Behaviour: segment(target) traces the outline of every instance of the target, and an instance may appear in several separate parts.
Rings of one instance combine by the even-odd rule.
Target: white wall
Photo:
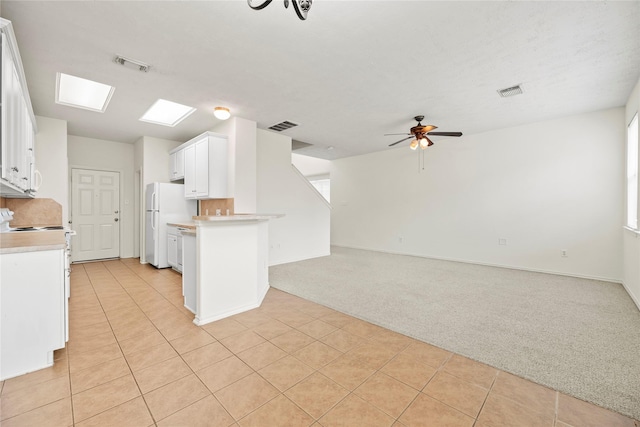
[[[306,177],[309,179],[317,178],[315,179],[330,178],[331,161],[323,159],[292,153],[291,157],[293,165]]]
[[[134,257],[134,211],[135,204],[133,199],[134,195],[134,145],[116,142],[68,135],[68,147],[69,169],[76,168],[115,171],[120,172],[120,258],[126,258]]]
[[[623,284],[640,310],[640,235],[638,231],[632,231],[628,229],[624,229],[623,252],[624,250],[624,271]],[[625,133],[626,127],[630,122],[635,114],[640,111],[640,79],[632,92],[626,105],[625,112]]]
[[[624,138],[624,108],[617,108],[457,138],[439,138],[434,146],[424,151],[424,170],[419,169],[421,150],[413,151],[405,147],[332,161],[332,244],[368,249],[558,273],[620,281],[622,277],[622,229]],[[568,258],[561,257],[561,250],[567,250]],[[499,245],[499,239],[506,239],[506,245]]]
[[[145,136],[143,138],[143,147],[142,151],[143,157],[143,173],[142,177],[144,185],[155,182],[170,182],[169,158],[170,158],[169,152],[186,141],[180,142]]]
[[[257,213],[257,192],[256,169],[257,162],[256,139],[256,133],[257,129],[256,122],[237,117],[233,117],[228,120],[222,122],[212,129],[213,132],[223,134],[228,136],[230,146],[229,175],[233,181],[232,185],[234,197],[234,211],[238,213]]]
[[[322,256],[330,255],[330,207],[324,199],[291,164],[291,138],[258,128],[257,135],[257,212],[262,213],[281,213],[287,216],[269,221],[269,264],[274,265]]]
[[[144,225],[145,223],[145,199],[146,185],[155,182],[170,182],[169,151],[187,141],[175,141],[143,136],[136,141],[132,146],[132,161],[134,174],[139,173],[140,187],[137,192],[138,196],[137,207],[138,205],[138,220],[139,228],[134,240],[137,251],[136,255],[140,255],[140,263],[146,263],[144,247],[145,235]]]
[[[62,206],[62,225],[67,226],[69,215],[69,187],[67,145],[67,121],[37,116],[36,121],[38,129],[35,140],[35,154],[36,168],[42,175],[42,184],[36,194],[36,198],[52,198]]]

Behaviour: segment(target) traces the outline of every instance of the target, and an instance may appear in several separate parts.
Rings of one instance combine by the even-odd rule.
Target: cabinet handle
[[[11,168],[11,170],[15,172],[19,172],[19,169],[18,168],[14,166],[14,167]]]

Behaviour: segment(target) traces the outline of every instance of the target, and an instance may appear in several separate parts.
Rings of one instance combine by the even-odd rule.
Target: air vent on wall
[[[290,121],[283,121],[281,122],[273,125],[268,128],[269,129],[279,132],[289,129],[293,127],[298,126],[299,125]]]
[[[523,93],[522,88],[518,85],[507,88],[496,91],[500,94],[501,97],[508,97],[517,95]]]

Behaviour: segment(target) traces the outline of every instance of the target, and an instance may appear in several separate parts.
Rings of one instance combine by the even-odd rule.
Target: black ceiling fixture
[[[441,136],[458,137],[462,136],[462,132],[434,132],[432,131],[438,127],[431,125],[422,126],[421,121],[425,118],[422,114],[413,118],[419,123],[410,129],[410,133],[392,134],[385,134],[385,136],[392,135],[409,135],[409,136],[389,145],[390,147],[410,139],[414,138],[410,144],[410,149],[415,150],[419,145],[423,150],[434,144],[428,137],[427,135],[434,136]]]
[[[295,11],[300,20],[307,20],[307,14],[310,9],[313,0],[291,0]],[[259,10],[263,9],[269,5],[273,0],[262,0],[262,2],[258,4],[254,5],[252,0],[247,0],[249,7],[255,10]],[[287,9],[289,5],[289,0],[284,0],[284,5]]]

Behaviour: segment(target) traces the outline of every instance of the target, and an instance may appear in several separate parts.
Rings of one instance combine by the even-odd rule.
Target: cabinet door
[[[64,249],[3,254],[0,260],[0,281],[2,285],[2,298],[0,302],[0,311],[2,315],[2,324],[0,330],[0,380],[13,377],[50,366],[53,361],[52,351],[65,346],[65,315],[64,266]]]
[[[184,179],[185,175],[185,169],[184,150],[180,150],[173,154],[175,154],[175,164],[174,168],[176,173],[175,176],[176,179]]]
[[[177,171],[176,170],[176,153],[171,153],[169,157],[169,176],[171,181],[178,179],[179,178],[176,178]]]
[[[177,236],[174,234],[169,234],[167,238],[168,242],[167,249],[168,247],[168,256],[167,261],[169,265],[173,267],[177,267],[177,256],[178,252],[177,241]]]
[[[195,145],[190,145],[184,149],[184,156],[185,170],[184,181],[185,197],[191,199],[196,198],[196,154]]]
[[[2,36],[2,47],[1,90],[2,94],[1,131],[1,147],[0,159],[1,166],[0,177],[25,193],[31,187],[31,165],[33,142],[35,137],[34,126],[28,100],[19,75],[20,63],[15,60],[11,51],[7,35],[3,31]]]
[[[170,171],[170,180],[172,181],[184,179],[185,168],[184,159],[184,150],[180,150],[171,154],[170,155],[170,159],[169,163]]]
[[[207,198],[209,194],[209,160],[208,156],[209,150],[209,145],[208,138],[195,144],[195,177],[196,185],[195,185],[197,197]]]

